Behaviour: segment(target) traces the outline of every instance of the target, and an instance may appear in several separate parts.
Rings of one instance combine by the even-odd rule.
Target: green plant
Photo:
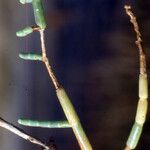
[[[42,127],[47,125],[48,124],[49,128],[54,128],[71,127],[77,139],[81,149],[84,150],[92,150],[92,147],[83,129],[78,116],[71,102],[71,101],[63,87],[59,84],[57,79],[53,72],[47,56],[45,44],[44,32],[46,27],[46,22],[44,16],[44,11],[43,7],[42,2],[41,0],[20,0],[20,1],[22,4],[31,3],[33,7],[36,25],[35,27],[26,27],[16,33],[17,36],[22,37],[26,36],[34,31],[38,31],[40,33],[41,47],[41,54],[29,53],[21,53],[19,54],[20,58],[27,60],[33,60],[42,61],[45,65],[51,79],[54,85],[56,90],[56,94],[59,101],[62,107],[68,121],[67,121],[45,122],[28,120],[23,119],[19,119],[19,121],[18,122],[23,125],[37,126],[41,127],[40,126],[42,123]]]
[[[136,42],[135,42],[138,48],[139,52],[140,67],[139,84],[139,98],[136,115],[135,120],[135,122],[130,133],[129,137],[127,141],[127,145],[125,149],[126,150],[135,149],[137,145],[142,132],[143,126],[145,122],[147,111],[148,103],[147,98],[148,100],[148,83],[147,79],[146,64],[146,60],[144,51],[141,42],[142,44],[141,34],[139,30],[139,27],[135,17],[131,10],[131,6],[129,6],[125,5],[126,14],[130,16],[130,22],[133,24],[135,32],[136,32]]]
[[[40,61],[44,63],[46,68],[53,83],[56,91],[56,94],[61,105],[66,116],[67,120],[63,121],[40,121],[24,119],[19,119],[17,123],[27,126],[47,128],[72,128],[77,139],[81,149],[84,150],[92,150],[92,147],[82,127],[78,116],[66,92],[62,86],[60,85],[55,76],[52,70],[51,66],[47,57],[45,43],[44,32],[46,28],[46,22],[44,16],[44,11],[41,0],[20,0],[21,4],[31,3],[33,7],[36,25],[31,27],[26,27],[15,34],[19,37],[24,37],[30,34],[35,31],[37,31],[40,33],[41,47],[41,53],[39,54],[32,52],[27,53],[21,52],[19,55],[19,57],[25,60],[27,60]],[[145,123],[146,116],[148,103],[147,101],[148,97],[148,85],[146,67],[146,63],[145,54],[143,50],[142,43],[141,35],[139,29],[139,27],[137,23],[136,18],[132,12],[130,6],[125,6],[126,13],[130,16],[130,22],[133,24],[137,39],[136,40],[136,44],[139,50],[140,65],[139,86],[139,98],[136,115],[134,123],[128,139],[126,145],[125,150],[128,150],[135,149],[137,145],[141,135],[144,123]],[[51,150],[50,146],[48,146],[42,142],[30,136],[10,123],[1,118],[0,119],[0,126],[4,128],[33,143],[42,146],[45,150],[47,149]]]

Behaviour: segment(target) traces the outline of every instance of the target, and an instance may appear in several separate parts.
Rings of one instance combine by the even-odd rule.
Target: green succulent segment
[[[27,27],[23,29],[16,32],[16,36],[20,37],[24,37],[33,32],[33,31],[32,27]]]
[[[75,110],[67,94],[63,88],[58,88],[56,92],[60,103],[67,118],[69,123],[71,126],[77,139],[81,146],[81,149],[86,150],[92,150],[92,148],[88,139],[82,127],[79,119],[76,112],[75,111]]]
[[[42,61],[42,55],[41,54],[27,53],[21,53],[20,52],[19,57],[25,60],[33,60],[36,61],[34,60]]]
[[[23,4],[30,3],[33,1],[31,0],[19,0],[21,4],[22,3]]]
[[[24,119],[20,119],[19,118],[18,123],[22,125],[34,127],[49,128],[70,128],[71,127],[69,123],[67,122],[69,121],[42,121],[30,120]]]
[[[67,117],[69,122],[70,122],[71,126],[72,125],[76,124],[79,120],[79,118],[78,118],[74,108],[67,94],[63,88],[59,88],[58,90],[57,88],[57,95],[60,102]]]
[[[41,0],[32,0],[33,9],[34,11],[35,21],[38,26],[42,29],[45,29],[46,27],[46,23],[44,15],[44,11],[43,7],[42,2]]]
[[[135,119],[138,124],[143,125],[146,119],[147,109],[148,105],[148,101],[144,99],[145,100],[141,100],[141,98],[138,102],[137,110]]]
[[[135,122],[130,133],[129,137],[127,141],[127,144],[130,149],[134,149],[136,147],[139,140],[140,136],[141,135],[143,126]]]
[[[145,75],[140,75],[139,78],[139,97],[143,99],[147,99],[148,97],[148,83],[147,76]]]

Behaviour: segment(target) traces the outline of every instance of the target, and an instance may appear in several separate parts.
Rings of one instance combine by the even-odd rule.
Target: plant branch
[[[32,0],[28,1],[22,0],[21,3],[23,3],[23,4],[32,2],[33,9],[34,11],[35,21],[37,25],[37,27],[27,27],[21,30],[16,33],[17,36],[22,37],[26,36],[34,31],[39,31],[40,34],[41,46],[42,55],[38,54],[26,53],[22,53],[19,55],[22,59],[29,60],[34,60],[43,61],[43,62],[45,65],[48,72],[50,78],[51,78],[54,85],[55,86],[56,94],[58,98],[64,112],[68,121],[68,125],[72,128],[80,146],[82,150],[92,150],[92,147],[83,129],[78,116],[67,94],[64,89],[60,86],[54,74],[51,66],[48,59],[46,52],[45,40],[44,33],[46,26],[46,22],[44,18],[44,11],[41,0],[33,1]]]
[[[147,111],[148,107],[148,100],[147,102],[148,96],[148,83],[146,69],[146,60],[144,52],[142,45],[141,33],[140,33],[138,24],[136,18],[131,10],[131,6],[125,5],[125,7],[124,7],[126,11],[127,15],[129,15],[130,19],[130,21],[133,25],[135,33],[136,33],[136,40],[135,42],[138,48],[139,52],[139,56],[140,64],[139,69],[140,67],[139,84],[139,93],[138,91],[139,98],[135,119],[135,121],[129,135],[128,139],[126,143],[126,146],[124,150],[128,150],[135,149],[139,141],[143,128],[146,118]]]
[[[53,72],[50,64],[46,54],[46,50],[44,36],[44,29],[40,29],[42,30],[39,30],[40,34],[41,44],[42,53],[43,61],[45,64],[49,74],[50,78],[51,78],[54,85],[57,90],[60,86]]]
[[[144,51],[142,46],[142,42],[141,35],[138,24],[136,18],[131,10],[131,6],[127,5],[124,6],[124,7],[126,11],[127,15],[129,15],[130,19],[130,22],[133,24],[134,30],[136,34],[136,38],[137,38],[135,42],[139,50],[140,60],[140,74],[145,75],[146,75],[146,63]]]
[[[37,145],[42,146],[45,150],[49,150],[49,147],[42,142],[34,138],[27,134],[23,131],[19,129],[10,123],[1,118],[0,119],[0,127],[4,128],[10,131],[26,140]]]
[[[71,102],[71,101],[68,96],[64,89],[60,86],[52,70],[47,57],[45,44],[44,35],[44,29],[41,29],[39,30],[40,34],[41,43],[42,55],[42,59],[45,64],[49,74],[50,78],[51,78],[54,85],[56,89],[56,93],[60,103],[62,107],[66,117],[67,118],[69,123],[72,128],[75,135],[82,150],[92,150],[92,147],[83,129],[78,116]]]

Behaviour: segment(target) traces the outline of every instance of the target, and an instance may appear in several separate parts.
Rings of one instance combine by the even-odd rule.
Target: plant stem
[[[54,85],[56,89],[56,93],[60,103],[62,107],[67,119],[70,124],[77,139],[80,146],[81,150],[92,150],[92,147],[83,129],[78,116],[68,96],[65,91],[59,84],[55,76],[49,63],[49,61],[47,57],[45,44],[44,35],[44,30],[42,29],[39,30],[40,33],[41,45],[43,61],[44,62],[49,74],[50,78],[51,78]]]
[[[38,31],[40,32],[41,45],[42,53],[43,61],[45,64],[50,77],[51,78],[54,85],[57,90],[60,86],[53,72],[50,64],[46,54],[46,50],[44,36],[44,30],[42,29]]]
[[[130,22],[133,24],[134,30],[136,34],[136,38],[137,38],[135,42],[139,50],[140,64],[140,74],[144,74],[142,75],[146,74],[146,61],[144,52],[142,44],[141,33],[140,33],[138,24],[136,18],[132,12],[131,10],[131,6],[125,5],[125,7],[124,7],[126,11],[127,15],[131,16],[130,17]]]
[[[147,102],[148,96],[148,84],[146,68],[146,60],[144,51],[142,46],[142,42],[141,33],[140,33],[138,24],[136,18],[131,10],[131,6],[124,5],[126,6],[124,7],[126,11],[127,15],[129,15],[130,19],[130,22],[133,24],[134,30],[136,34],[136,40],[135,42],[138,48],[139,52],[139,58],[140,62],[139,69],[140,67],[139,84],[139,98],[136,115],[135,120],[135,122],[132,128],[126,144],[127,145],[125,149],[126,150],[131,149],[135,149],[137,145],[141,135],[142,131],[146,118],[147,111],[148,105],[148,100]]]
[[[42,142],[34,138],[27,134],[23,131],[19,129],[13,125],[4,120],[5,119],[0,118],[0,127],[4,128],[10,131],[26,140],[30,142],[38,145],[43,147],[45,150],[49,150],[49,147]]]

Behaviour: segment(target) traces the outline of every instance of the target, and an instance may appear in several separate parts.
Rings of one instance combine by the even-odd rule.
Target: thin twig
[[[127,5],[124,6],[124,7],[126,11],[127,15],[131,16],[130,17],[130,22],[133,24],[134,30],[136,34],[136,38],[137,38],[135,42],[139,50],[140,60],[140,74],[145,75],[146,75],[146,63],[144,51],[142,46],[142,42],[141,35],[138,24],[136,18],[131,10],[131,6]]]
[[[26,140],[32,143],[42,146],[45,150],[49,150],[49,147],[42,142],[34,138],[27,134],[23,131],[19,129],[13,125],[1,118],[0,119],[0,127],[4,128],[10,131]]]
[[[46,50],[44,38],[44,30],[40,29],[42,30],[39,30],[40,34],[41,44],[42,53],[43,61],[45,64],[49,74],[50,78],[51,78],[54,85],[57,90],[60,86],[53,72],[50,64],[46,54]]]

